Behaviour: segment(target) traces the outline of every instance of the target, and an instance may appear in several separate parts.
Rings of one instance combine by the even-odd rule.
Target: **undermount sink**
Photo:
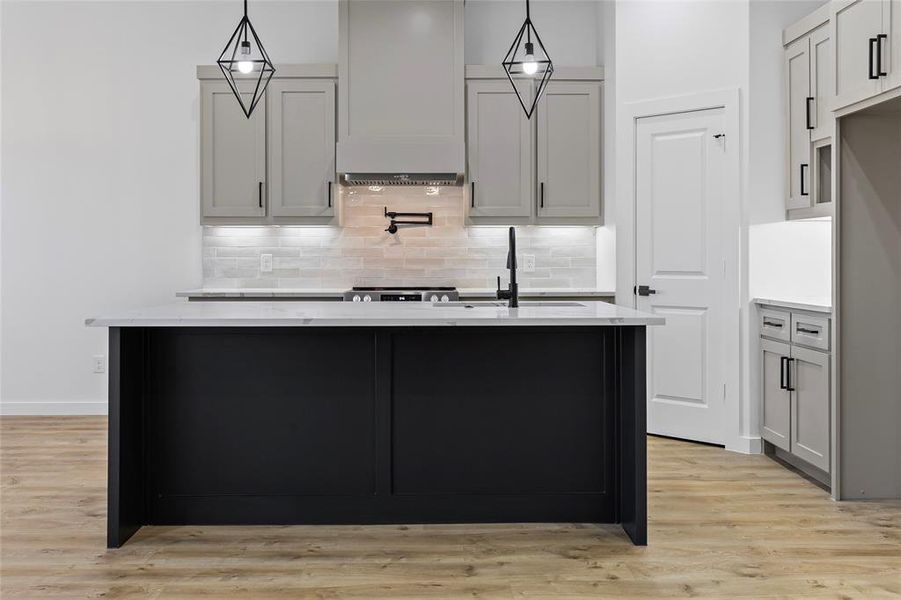
[[[508,305],[506,301],[499,300],[497,301],[476,301],[468,302],[462,301],[439,303],[433,303],[432,306],[439,307],[485,308],[506,308]],[[583,307],[585,304],[569,301],[533,301],[520,299],[520,307]]]

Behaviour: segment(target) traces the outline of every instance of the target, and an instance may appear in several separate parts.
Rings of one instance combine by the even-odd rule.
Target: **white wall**
[[[531,19],[555,65],[588,66],[597,64],[598,8],[599,2],[595,0],[531,0]],[[465,63],[470,64],[499,64],[507,52],[525,18],[525,0],[467,0],[465,7]]]
[[[201,281],[200,230],[198,223],[198,110],[194,65],[214,62],[241,15],[239,2],[3,2],[2,7],[2,203],[2,412],[102,412],[106,405],[106,376],[92,373],[92,355],[106,353],[105,330],[84,328],[84,318],[110,310],[170,301],[177,289],[197,286]],[[337,10],[333,2],[253,2],[250,15],[269,52],[281,62],[336,62]]]
[[[752,225],[749,230],[749,294],[752,298],[757,297],[796,301],[831,306],[832,278],[831,246],[832,218],[823,218],[799,221],[789,221]]]

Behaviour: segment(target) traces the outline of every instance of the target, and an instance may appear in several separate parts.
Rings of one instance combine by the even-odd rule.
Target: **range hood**
[[[385,186],[402,185],[413,186],[446,186],[459,185],[463,177],[456,173],[344,173],[341,180],[348,185],[374,185]]]
[[[465,163],[464,74],[463,41],[463,0],[339,0],[339,21],[338,143],[336,149],[336,167],[343,183],[365,185],[453,185],[462,183]]]

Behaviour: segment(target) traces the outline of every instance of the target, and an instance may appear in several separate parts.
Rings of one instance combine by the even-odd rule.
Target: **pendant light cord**
[[[244,18],[245,22],[248,20],[248,0],[243,0],[244,8]],[[243,30],[244,35],[244,43],[248,42],[247,29],[246,23]]]

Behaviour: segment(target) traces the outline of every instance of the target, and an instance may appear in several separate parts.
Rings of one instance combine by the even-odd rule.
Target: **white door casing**
[[[723,107],[637,119],[636,133],[635,193],[636,203],[636,283],[656,290],[655,294],[637,297],[637,309],[665,316],[667,325],[648,330],[648,432],[719,444],[724,442],[723,423],[725,388],[725,346],[726,330],[724,234],[733,241],[723,226],[724,178],[727,148]]]

